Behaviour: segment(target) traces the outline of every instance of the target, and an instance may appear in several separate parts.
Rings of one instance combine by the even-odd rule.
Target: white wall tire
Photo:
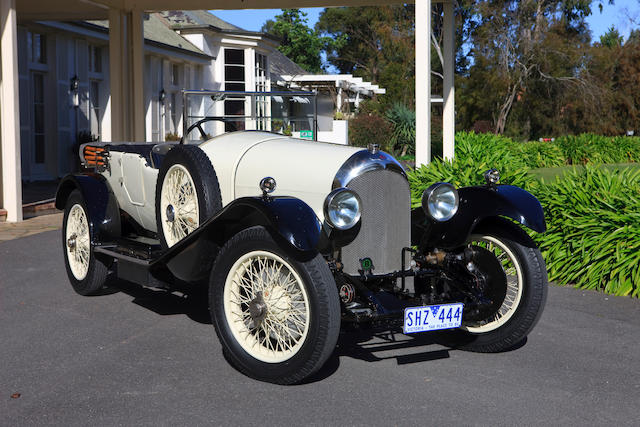
[[[299,382],[313,374],[324,364],[335,348],[340,328],[340,303],[335,281],[324,259],[318,254],[304,260],[295,259],[276,243],[264,227],[253,227],[237,233],[221,249],[211,272],[209,293],[210,309],[213,323],[228,360],[241,372],[259,380],[282,384],[290,384]]]
[[[106,283],[109,269],[105,263],[111,260],[98,259],[93,250],[93,240],[90,220],[84,199],[78,190],[74,190],[68,197],[63,218],[62,241],[65,264],[68,277],[75,291],[82,295],[93,295],[99,293]]]
[[[156,221],[158,236],[161,244],[165,249],[173,246],[190,234],[222,208],[222,204],[219,186],[216,174],[208,157],[198,146],[177,144],[166,155],[160,167],[156,185]]]

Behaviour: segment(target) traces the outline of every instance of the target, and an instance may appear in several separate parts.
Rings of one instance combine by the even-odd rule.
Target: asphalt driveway
[[[204,304],[197,295],[186,297],[120,283],[121,291],[97,297],[76,296],[66,279],[58,230],[0,243],[0,425],[263,425],[516,425],[640,425],[640,301],[552,286],[544,316],[523,347],[503,354],[472,354],[436,345],[429,336],[410,338],[397,334],[349,331],[342,334],[337,350],[327,366],[308,384],[286,387],[256,382],[236,372],[224,359]]]

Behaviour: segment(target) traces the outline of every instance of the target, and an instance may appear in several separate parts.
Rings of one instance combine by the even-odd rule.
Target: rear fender
[[[84,173],[80,174],[69,174],[63,178],[58,187],[56,194],[55,207],[64,211],[68,199],[72,191],[79,190],[83,197],[86,205],[92,242],[101,242],[110,241],[120,236],[121,228],[119,208],[117,201],[107,181],[102,175],[95,173]]]
[[[539,233],[546,231],[546,227],[543,210],[538,200],[532,195],[519,187],[508,185],[498,185],[494,190],[485,186],[459,188],[460,203],[458,211],[449,221],[438,222],[428,219],[420,207],[412,212],[412,244],[419,245],[424,248],[455,248],[465,244],[473,230],[480,224],[498,217],[507,217]]]
[[[271,231],[274,238],[288,253],[299,259],[309,259],[316,255],[322,233],[322,226],[314,211],[302,200],[290,197],[260,198],[247,197],[235,200],[193,232],[168,250],[154,263],[155,268],[166,265],[173,275],[184,281],[195,281],[204,279],[209,272],[218,250],[226,241],[241,230],[255,226],[262,226]]]

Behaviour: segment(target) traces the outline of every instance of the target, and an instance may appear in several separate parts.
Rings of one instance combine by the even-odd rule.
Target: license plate
[[[448,304],[425,306],[405,308],[404,315],[404,326],[403,330],[405,334],[419,332],[456,328],[460,326],[462,317],[463,307],[463,303]]]

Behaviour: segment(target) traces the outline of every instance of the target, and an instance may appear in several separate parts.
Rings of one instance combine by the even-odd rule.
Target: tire
[[[173,147],[167,154],[160,168],[156,185],[156,220],[159,240],[164,249],[171,247],[193,231],[222,208],[222,201],[217,177],[213,167],[206,154],[197,146],[179,144]],[[173,182],[175,187],[170,187]]]
[[[75,190],[70,193],[66,203],[63,220],[62,237],[63,252],[67,274],[75,292],[85,296],[98,294],[105,284],[108,276],[108,266],[101,260],[97,259],[93,249],[94,242],[91,235],[86,204],[82,195],[79,190]]]
[[[524,340],[540,318],[546,301],[548,289],[548,280],[544,261],[539,250],[527,235],[517,227],[505,227],[492,226],[471,235],[469,243],[477,244],[491,250],[503,260],[503,268],[507,276],[507,294],[503,303],[497,313],[482,321],[474,322],[463,322],[461,328],[446,335],[446,343],[454,347],[470,351],[488,353],[506,351],[516,347]]]
[[[209,293],[209,304],[212,320],[226,356],[230,363],[243,374],[259,380],[280,384],[292,384],[300,382],[320,369],[336,347],[340,326],[340,302],[335,281],[324,259],[319,254],[307,261],[300,261],[288,255],[273,239],[264,227],[253,227],[239,232],[224,245],[211,271]],[[274,278],[278,284],[272,285]]]

